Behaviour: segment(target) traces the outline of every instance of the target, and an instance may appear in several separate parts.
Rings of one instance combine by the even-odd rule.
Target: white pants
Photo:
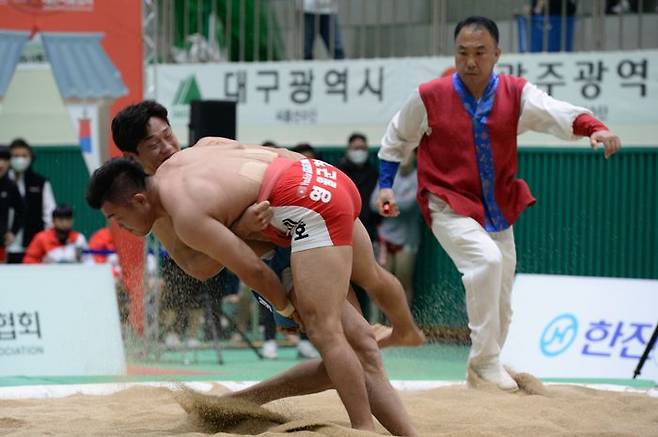
[[[443,248],[453,261],[461,274],[466,293],[466,304],[472,343],[468,363],[476,364],[497,359],[506,339],[512,314],[511,305],[511,294],[516,264],[516,253],[512,227],[500,232],[488,232],[474,219],[456,214],[444,200],[430,194],[429,201],[433,233]]]

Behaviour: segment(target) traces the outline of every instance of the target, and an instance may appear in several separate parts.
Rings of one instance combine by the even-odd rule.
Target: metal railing
[[[312,51],[314,59],[334,58],[341,45],[347,58],[375,58],[447,55],[452,53],[452,35],[455,24],[468,15],[483,15],[494,19],[500,27],[501,47],[504,52],[622,50],[658,47],[658,25],[657,0],[436,0],[337,0],[337,14],[305,16],[301,0],[158,0],[154,34],[158,62],[202,62],[300,60],[309,57],[308,47],[305,54],[305,32],[314,27],[315,43]],[[322,45],[324,26],[327,42]],[[343,44],[337,44],[336,33]]]

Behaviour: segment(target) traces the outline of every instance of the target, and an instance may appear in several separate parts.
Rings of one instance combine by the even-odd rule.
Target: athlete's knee
[[[359,331],[359,333],[356,338],[352,338],[351,344],[360,361],[365,372],[373,373],[383,371],[383,364],[380,351],[374,334],[371,329],[364,329]]]
[[[307,335],[313,344],[320,348],[330,345],[344,337],[344,334],[339,320],[334,320],[332,318],[307,316],[304,320],[304,323]]]

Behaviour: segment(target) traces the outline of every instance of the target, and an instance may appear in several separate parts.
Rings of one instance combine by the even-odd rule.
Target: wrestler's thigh
[[[372,244],[365,228],[359,219],[354,222],[353,229],[353,254],[352,271],[351,275],[352,281],[365,288],[368,288],[364,286],[377,277],[379,266],[376,261],[374,256]]]
[[[312,324],[332,319],[332,322],[340,324],[342,305],[347,296],[352,259],[352,248],[348,246],[331,246],[293,252],[291,256],[291,262],[293,281],[296,299],[296,307],[303,319],[308,330]]]

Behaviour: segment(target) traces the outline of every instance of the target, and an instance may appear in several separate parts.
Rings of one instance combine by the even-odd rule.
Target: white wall
[[[31,145],[73,145],[78,144],[77,132],[73,128],[69,114],[56,85],[50,66],[46,64],[19,64],[11,81],[6,94],[1,101],[0,112],[0,143],[7,143],[17,137],[24,137]]]

